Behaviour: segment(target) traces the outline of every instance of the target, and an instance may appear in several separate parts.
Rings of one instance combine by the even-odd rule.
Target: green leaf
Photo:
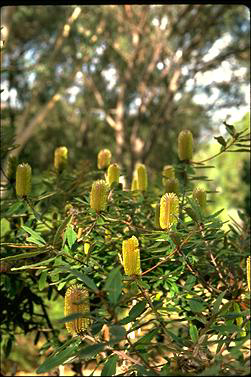
[[[53,245],[55,245],[60,239],[62,233],[70,222],[72,221],[72,215],[69,215],[58,228],[54,237],[53,241]]]
[[[190,326],[189,330],[190,336],[194,344],[195,343],[196,343],[198,339],[198,331],[196,326],[192,324],[190,324]]]
[[[115,344],[124,339],[125,339],[126,335],[126,331],[125,328],[119,325],[113,325],[109,327],[111,340],[110,341],[109,343],[111,344]]]
[[[118,360],[119,359],[117,355],[113,355],[109,357],[104,366],[101,373],[101,376],[112,376],[116,374],[116,364]]]
[[[222,123],[225,125],[225,126],[228,133],[233,137],[236,135],[236,131],[234,126],[232,125],[230,125],[225,122]]]
[[[73,229],[73,228],[72,224],[68,224],[65,234],[65,236],[67,240],[68,244],[70,248],[71,249],[77,238],[77,234],[76,233]]]
[[[149,344],[154,337],[154,336],[158,334],[159,330],[158,328],[156,329],[154,329],[150,331],[146,335],[142,336],[139,340],[134,343],[134,346],[139,346],[145,344]]]
[[[34,231],[30,228],[26,226],[22,225],[21,227],[28,233],[32,236],[32,239],[37,241],[37,243],[41,244],[39,245],[43,244],[46,244],[46,242],[38,233]]]
[[[214,137],[218,142],[220,144],[224,147],[228,144],[226,143],[225,139],[221,136],[217,137]]]
[[[70,358],[75,355],[78,347],[81,341],[79,338],[76,343],[76,339],[70,339],[70,341],[65,343],[64,345],[57,350],[54,354],[47,358],[44,362],[36,371],[37,374],[44,373],[62,364]]]
[[[114,305],[117,303],[121,293],[122,287],[122,276],[120,270],[120,266],[118,266],[110,272],[107,278],[104,288],[108,293],[108,297],[110,302]]]
[[[1,221],[0,226],[1,226],[0,231],[0,235],[2,239],[11,229],[10,227],[10,223],[7,219],[3,218],[0,221]]]
[[[63,323],[70,322],[76,319],[81,318],[86,318],[87,316],[86,314],[79,312],[75,313],[74,313],[57,320],[58,323]]]
[[[82,358],[87,359],[93,358],[99,353],[103,351],[105,347],[105,343],[96,343],[98,344],[90,345],[82,349],[78,352],[78,356]]]
[[[133,321],[143,313],[145,309],[146,304],[146,300],[144,300],[137,303],[137,304],[133,306],[128,315],[128,316],[121,320],[120,323],[122,325],[124,325],[132,321]]]
[[[217,298],[214,304],[212,313],[214,314],[218,313],[219,309],[220,306],[223,298],[226,292],[226,290],[222,292],[221,292],[219,296]]]
[[[87,276],[80,272],[69,268],[70,267],[65,266],[61,266],[60,269],[66,271],[70,273],[76,277],[83,282],[86,286],[92,290],[97,292],[98,290],[98,289],[94,281]]]
[[[15,260],[25,259],[28,258],[41,254],[41,253],[45,253],[47,251],[42,250],[41,251],[31,252],[24,253],[10,256],[6,257],[0,259],[0,261]]]
[[[10,270],[14,271],[15,270],[30,269],[36,266],[44,265],[44,264],[48,265],[51,261],[55,260],[56,257],[52,257],[52,258],[47,259],[34,264],[29,265],[25,266],[22,266],[17,268],[13,268]]]
[[[202,312],[205,308],[205,307],[202,301],[197,299],[190,299],[189,301],[188,299],[188,304],[193,312]]]
[[[48,271],[46,270],[47,271],[43,271],[40,276],[38,283],[39,290],[42,291],[46,285]]]

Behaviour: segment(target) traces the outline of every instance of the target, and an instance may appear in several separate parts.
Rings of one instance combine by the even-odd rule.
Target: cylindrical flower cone
[[[131,192],[132,191],[138,190],[138,183],[137,178],[135,175],[132,180],[131,188]]]
[[[57,172],[61,172],[65,167],[67,163],[68,154],[68,150],[67,147],[63,146],[56,148],[54,152],[54,167]]]
[[[103,149],[99,151],[97,161],[98,169],[103,169],[107,168],[110,164],[112,155],[109,149]]]
[[[123,268],[124,267],[125,274],[129,276],[134,275],[140,275],[141,272],[140,267],[140,255],[139,244],[138,239],[134,236],[133,235],[130,239],[126,240],[123,241],[122,246]]]
[[[91,208],[97,212],[100,212],[101,210],[105,210],[107,205],[108,189],[108,185],[103,179],[93,182],[90,195],[90,204]]]
[[[170,193],[162,196],[160,202],[160,227],[163,229],[168,229],[173,225],[177,224],[178,220],[179,212],[179,200],[175,193]]]
[[[91,322],[90,318],[87,318],[90,314],[89,295],[88,290],[79,285],[73,285],[67,289],[65,296],[64,305],[64,317],[77,313],[83,314],[83,317],[80,317],[73,320],[65,323],[66,328],[71,335],[82,335],[84,331],[88,328]]]
[[[177,196],[179,193],[179,182],[177,178],[169,178],[168,180],[167,178],[165,185],[165,189],[166,193],[172,193],[172,192],[176,194]]]
[[[146,166],[143,164],[138,164],[136,169],[137,175],[137,185],[138,190],[142,191],[146,191],[147,189],[148,184],[148,180]]]
[[[183,161],[187,161],[192,160],[193,154],[193,136],[190,130],[184,130],[180,132],[178,136],[178,155],[180,160]]]
[[[110,164],[107,170],[107,181],[110,187],[114,182],[119,183],[120,171],[120,166],[116,163]]]
[[[201,209],[205,210],[207,205],[206,195],[206,191],[202,188],[198,187],[193,190],[193,199],[198,203],[201,208]]]
[[[247,258],[246,265],[247,281],[248,287],[249,292],[250,290],[250,276],[251,272],[250,265],[250,256]]]
[[[16,175],[16,195],[22,198],[28,196],[31,190],[31,173],[32,171],[30,165],[27,163],[22,163],[17,166]]]
[[[163,179],[162,177],[162,182],[165,187],[165,185],[167,180],[171,178],[175,178],[175,173],[174,169],[172,165],[165,165],[163,168],[162,173]]]

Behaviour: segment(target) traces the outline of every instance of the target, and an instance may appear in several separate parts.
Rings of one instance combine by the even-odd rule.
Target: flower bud
[[[163,229],[167,229],[171,227],[172,225],[177,224],[178,220],[179,210],[179,200],[175,193],[170,193],[162,196],[160,202],[160,227]]]
[[[67,289],[65,296],[64,305],[64,317],[77,313],[83,314],[83,317],[80,317],[73,320],[65,323],[66,328],[71,335],[81,335],[89,326],[91,322],[90,318],[88,318],[89,313],[90,315],[89,295],[88,291],[80,285],[73,285]]]
[[[198,203],[201,208],[201,209],[205,210],[206,208],[207,203],[206,198],[206,191],[202,188],[198,187],[193,190],[193,199]]]
[[[105,181],[101,179],[94,182],[93,182],[90,195],[90,204],[91,208],[97,212],[100,212],[101,210],[105,210],[107,205],[108,191],[108,185]]]
[[[27,163],[22,163],[17,166],[16,175],[16,192],[17,196],[22,197],[27,197],[31,190],[31,168],[29,164]]]
[[[162,182],[165,187],[165,185],[167,180],[171,178],[175,178],[175,173],[174,169],[172,165],[165,165],[163,168],[162,173],[163,179],[162,177]]]
[[[90,243],[89,242],[85,242],[84,245],[84,253],[87,255],[89,252],[90,247]]]
[[[186,160],[185,161],[191,160],[193,156],[193,136],[190,130],[184,130],[180,132],[178,136],[178,155],[180,160],[182,161]]]
[[[147,172],[146,168],[144,164],[138,164],[136,169],[137,177],[137,186],[138,190],[142,191],[146,191],[147,190],[148,182]]]
[[[109,165],[107,172],[107,180],[110,187],[114,182],[119,183],[120,172],[120,168],[118,164],[116,163],[112,163],[114,164]]]
[[[61,172],[65,167],[67,163],[68,154],[68,150],[67,147],[63,146],[56,148],[54,152],[54,167],[57,172]]]
[[[131,189],[131,191],[134,191],[138,189],[138,183],[137,178],[135,175],[132,180]]]
[[[98,156],[98,162],[97,160],[98,169],[103,169],[107,168],[110,164],[112,155],[109,149],[103,149],[99,151]]]
[[[247,256],[246,265],[247,281],[248,287],[249,292],[250,290],[250,272],[251,274],[250,265],[250,255],[248,258]]]
[[[7,170],[6,175],[10,183],[14,183],[15,182],[16,174],[17,164],[18,166],[17,157],[15,156],[10,156],[8,159],[7,166]]]
[[[134,236],[131,237],[131,238],[122,242],[122,249],[123,263],[125,274],[129,276],[134,275],[140,275],[141,272],[140,267],[140,257],[139,244],[138,239]]]
[[[178,195],[179,193],[179,182],[177,178],[169,178],[168,180],[167,178],[165,185],[165,189],[166,193],[172,193],[172,192]]]

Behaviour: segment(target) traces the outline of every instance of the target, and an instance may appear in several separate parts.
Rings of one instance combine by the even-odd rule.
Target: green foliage
[[[38,374],[52,371],[63,364],[85,364],[92,360],[101,370],[101,375],[116,375],[122,373],[147,376],[178,375],[207,375],[213,372],[221,375],[248,374],[248,358],[245,347],[250,335],[250,312],[245,269],[250,237],[248,228],[232,223],[226,232],[219,217],[221,211],[211,212],[208,204],[203,211],[193,198],[193,188],[200,182],[206,184],[209,192],[211,183],[205,174],[197,173],[202,168],[207,171],[207,161],[220,158],[219,154],[227,155],[227,150],[246,149],[247,131],[228,126],[229,137],[221,150],[204,161],[179,162],[174,165],[180,187],[178,222],[169,229],[162,230],[155,226],[155,215],[154,204],[159,203],[163,193],[161,170],[157,182],[152,181],[146,191],[130,191],[118,184],[110,186],[106,210],[97,213],[90,208],[90,194],[93,180],[105,179],[106,171],[92,170],[83,172],[80,165],[74,169],[67,165],[59,176],[52,169],[36,177],[40,190],[33,191],[29,198],[17,199],[10,185],[2,202],[2,226],[4,230],[1,239],[1,344],[6,358],[10,357],[17,333],[43,335],[43,344],[40,348],[41,355],[47,353],[37,370]],[[78,320],[82,313],[75,313],[63,318],[63,304],[57,318],[52,316],[51,305],[60,298],[64,297],[67,287],[77,282],[89,290],[91,326],[81,335],[72,337],[66,333],[65,323]],[[125,276],[122,264],[122,242],[133,236],[139,240],[141,275]],[[243,213],[243,222],[249,222],[247,214]],[[90,244],[89,249],[85,249],[85,243]]]

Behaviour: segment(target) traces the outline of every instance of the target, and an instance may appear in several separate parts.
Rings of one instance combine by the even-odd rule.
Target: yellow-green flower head
[[[146,166],[143,164],[138,164],[136,168],[137,180],[137,189],[141,191],[146,191],[147,189],[148,184],[148,180]]]
[[[111,186],[113,182],[119,183],[120,171],[120,166],[116,163],[110,164],[107,170],[107,179],[109,186]]]
[[[83,317],[80,317],[73,320],[65,323],[66,328],[71,335],[81,335],[89,326],[91,322],[90,318],[87,317],[90,315],[89,294],[86,289],[79,285],[73,285],[67,289],[65,296],[64,303],[64,317],[77,313],[83,314]]]
[[[162,173],[163,179],[162,177],[162,182],[164,186],[165,186],[167,179],[174,178],[175,178],[175,171],[172,165],[165,165],[163,168]]]
[[[206,197],[206,191],[202,188],[198,187],[193,190],[193,198],[199,205],[203,210],[206,209],[207,202]]]
[[[161,197],[160,204],[160,227],[163,229],[168,229],[173,225],[177,224],[178,220],[179,210],[179,200],[176,194],[172,193],[167,194],[167,193]]]
[[[103,169],[107,168],[110,164],[112,155],[109,149],[103,149],[99,151],[97,160],[98,169]]]
[[[131,191],[139,190],[138,189],[138,183],[136,175],[136,173],[133,177],[131,185]]]
[[[250,256],[249,256],[246,261],[246,267],[247,279],[248,289],[250,292],[251,287],[250,289],[250,277],[251,273],[250,264]]]
[[[59,147],[57,147],[54,152],[54,167],[57,172],[63,171],[61,170],[66,166],[67,162],[68,155],[68,151],[67,147],[63,146]]]
[[[140,267],[140,255],[139,244],[138,239],[134,236],[130,237],[132,238],[123,241],[122,244],[122,249],[123,263],[125,274],[129,276],[134,275],[140,275],[141,272]]]
[[[179,193],[179,182],[177,178],[169,178],[168,180],[167,178],[165,185],[165,189],[166,193],[172,193],[172,192],[178,195]]]
[[[17,166],[16,173],[16,192],[17,196],[22,197],[27,197],[31,190],[31,172],[32,174],[31,166],[27,163],[22,163]]]
[[[97,212],[99,212],[106,209],[107,203],[108,193],[109,187],[105,180],[100,179],[94,182],[93,182],[90,195],[90,204],[91,208]]]
[[[187,160],[185,161],[192,160],[193,154],[193,136],[190,130],[184,130],[180,132],[178,136],[178,155],[180,160],[182,161]]]
[[[18,166],[17,157],[15,156],[11,156],[8,158],[7,167],[7,171],[6,175],[8,179],[11,183],[15,182],[16,174],[17,164]]]

